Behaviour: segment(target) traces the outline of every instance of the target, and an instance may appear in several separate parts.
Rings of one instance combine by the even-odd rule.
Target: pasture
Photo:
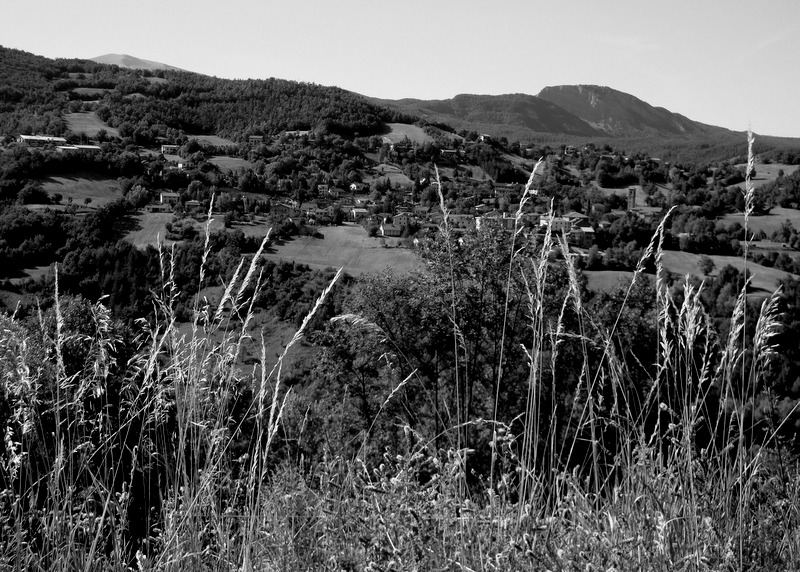
[[[166,245],[170,245],[173,241],[164,239],[166,234],[165,224],[173,219],[173,213],[142,213],[131,216],[133,229],[126,235],[125,239],[132,243],[140,249],[149,245],[156,246],[161,242]]]
[[[634,273],[631,271],[605,270],[585,270],[584,273],[587,279],[587,288],[593,292],[611,292],[620,288],[627,288],[630,283]],[[650,280],[655,278],[650,275],[643,275]]]
[[[113,91],[113,89],[107,88],[78,87],[71,90],[74,93],[79,95],[94,96],[101,97],[105,94]]]
[[[103,128],[109,136],[118,137],[119,135],[118,129],[111,127],[104,122],[93,112],[78,112],[65,114],[64,118],[68,125],[69,130],[76,134],[83,133],[90,137],[96,137],[98,132]]]
[[[48,177],[42,181],[42,188],[51,196],[55,193],[62,194],[62,203],[67,204],[71,198],[72,202],[80,207],[84,207],[86,199],[90,199],[89,208],[94,208],[108,203],[121,197],[121,191],[118,181],[114,178],[102,177],[92,173],[78,173],[69,175]]]
[[[748,229],[753,232],[757,233],[763,231],[769,239],[775,231],[779,230],[782,224],[788,219],[796,229],[800,230],[800,210],[781,207],[773,207],[768,215],[758,216],[750,216],[748,220]],[[744,217],[743,213],[734,213],[725,215],[719,219],[727,225],[732,224],[736,222],[744,226]]]
[[[778,286],[781,280],[795,275],[784,271],[759,265],[747,260],[747,269],[752,277],[752,294],[756,296],[762,296],[773,292]],[[680,275],[693,274],[699,277],[704,276],[700,269],[699,262],[701,255],[678,251],[663,251],[663,264],[670,272]],[[721,268],[727,265],[731,265],[741,271],[745,269],[745,261],[742,257],[717,255],[708,255],[714,261],[715,267],[712,276],[718,275]]]
[[[415,125],[400,123],[389,123],[390,132],[385,136],[394,143],[402,141],[407,138],[413,143],[422,144],[434,142],[433,138],[426,134],[424,130],[420,127]]]
[[[235,146],[238,144],[231,140],[227,139],[214,135],[186,135],[191,139],[196,139],[201,145],[204,144],[221,147],[230,147]]]
[[[240,169],[252,169],[252,163],[244,159],[235,157],[223,156],[214,156],[207,160],[224,172],[225,171],[230,170],[235,172]]]
[[[800,165],[792,165],[777,163],[771,163],[767,164],[756,161],[755,165],[756,175],[752,180],[754,187],[757,188],[778,178],[778,173],[781,169],[787,177],[800,167]],[[735,165],[735,167],[745,169],[747,165],[744,163]],[[736,186],[744,187],[745,183],[738,183]]]
[[[386,239],[386,243],[392,247],[383,248],[382,239],[369,237],[362,226],[354,224],[348,224],[337,227],[322,227],[318,229],[324,238],[300,237],[272,246],[264,256],[274,261],[285,260],[306,264],[312,268],[343,267],[346,272],[355,276],[367,273],[377,272],[389,267],[399,273],[423,269],[423,265],[414,252],[409,249],[395,247],[399,239]]]
[[[382,163],[377,165],[373,168],[368,176],[364,177],[363,183],[370,184],[377,179],[381,179],[388,178],[393,188],[397,184],[404,187],[408,187],[412,185],[411,180],[403,173],[399,167],[391,164]]]

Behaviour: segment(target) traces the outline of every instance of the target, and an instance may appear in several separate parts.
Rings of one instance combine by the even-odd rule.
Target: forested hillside
[[[285,130],[317,130],[351,136],[358,134],[364,136],[382,132],[385,122],[403,119],[400,114],[368,103],[363,97],[341,89],[276,79],[260,80],[225,80],[188,72],[132,70],[83,60],[52,60],[16,50],[0,47],[0,132],[9,135],[20,133],[64,134],[67,128],[59,115],[68,110],[80,110],[87,106],[124,135],[133,134],[140,144],[152,143],[158,137],[174,136],[176,132],[215,134],[237,140],[252,134],[269,135]]]

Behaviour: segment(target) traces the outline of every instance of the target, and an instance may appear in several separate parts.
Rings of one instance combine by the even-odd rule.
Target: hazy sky
[[[89,58],[109,53],[122,53],[224,78],[283,78],[337,86],[367,95],[388,98],[445,99],[460,93],[537,93],[546,86],[568,84],[604,84],[695,120],[742,131],[750,125],[756,133],[800,138],[800,0],[749,1],[737,0],[624,1],[452,0],[284,0],[192,0],[83,1],[29,0],[7,3],[0,21],[0,44],[49,57]]]

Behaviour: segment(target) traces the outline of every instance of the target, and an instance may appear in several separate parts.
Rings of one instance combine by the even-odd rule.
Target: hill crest
[[[103,64],[116,65],[122,68],[150,70],[158,70],[187,71],[180,68],[159,62],[139,58],[126,54],[118,54],[111,53],[99,56],[90,59],[90,61]]]

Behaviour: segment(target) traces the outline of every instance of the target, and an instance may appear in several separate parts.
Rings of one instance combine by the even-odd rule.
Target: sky
[[[372,97],[391,98],[447,99],[461,93],[489,94],[524,93],[535,95],[546,86],[581,84],[605,85],[704,123],[775,136],[800,137],[800,0],[745,1],[741,0],[621,0],[591,1],[487,0],[221,0],[138,0],[134,2],[31,0],[7,3],[0,21],[0,45],[48,57],[90,58],[110,53],[126,54],[221,78],[279,78],[336,86]]]

